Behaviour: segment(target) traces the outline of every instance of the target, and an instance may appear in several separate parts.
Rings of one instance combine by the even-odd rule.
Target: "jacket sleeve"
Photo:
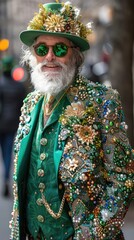
[[[131,147],[128,140],[126,132],[127,126],[124,121],[124,116],[121,104],[120,97],[117,91],[111,89],[109,90],[105,99],[103,102],[102,107],[101,115],[102,123],[101,131],[102,131],[103,159],[103,176],[107,183],[107,185],[100,202],[95,208],[88,216],[84,222],[76,231],[77,236],[73,239],[87,239],[96,240],[100,239],[107,240],[114,239],[118,235],[123,224],[123,220],[126,213],[131,200],[134,186],[134,152]]]

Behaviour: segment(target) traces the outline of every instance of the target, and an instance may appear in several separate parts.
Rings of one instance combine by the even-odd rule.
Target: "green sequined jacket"
[[[134,152],[129,143],[126,133],[127,127],[124,120],[124,117],[119,95],[117,91],[99,84],[95,84],[85,80],[83,77],[78,76],[73,84],[61,100],[54,110],[48,124],[50,128],[52,123],[58,120],[59,126],[57,130],[57,134],[54,138],[56,148],[54,150],[54,161],[56,173],[63,183],[65,188],[66,200],[69,206],[74,227],[75,232],[73,240],[81,240],[85,239],[94,240],[99,239],[108,240],[121,239],[120,230],[123,224],[123,220],[129,206],[134,185]],[[42,105],[43,97],[39,92],[35,91],[28,95],[24,102],[18,130],[15,142],[14,177],[14,202],[12,216],[10,223],[11,233],[11,240],[21,240],[26,239],[25,234],[25,217],[24,213],[25,205],[25,189],[27,176],[28,158],[31,147],[32,138],[37,121],[40,109]]]

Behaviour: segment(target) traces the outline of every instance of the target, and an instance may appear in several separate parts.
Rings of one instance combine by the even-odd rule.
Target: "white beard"
[[[42,63],[36,64],[32,64],[35,66],[32,68],[31,77],[31,81],[35,89],[39,91],[45,95],[51,95],[55,96],[69,85],[70,85],[73,80],[75,73],[76,69],[75,64],[73,59],[68,63],[70,64],[66,65],[62,63],[57,62],[53,62],[53,64],[55,64],[61,66],[62,70],[60,71],[55,72],[49,71],[46,72],[41,69],[43,65],[47,65],[47,61],[45,61]]]

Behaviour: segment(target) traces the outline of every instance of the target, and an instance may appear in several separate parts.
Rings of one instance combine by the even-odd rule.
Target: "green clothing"
[[[57,121],[53,126],[50,131],[48,127],[43,128],[43,118],[42,109],[41,109],[38,123],[34,134],[31,153],[30,162],[30,168],[28,176],[27,195],[27,200],[28,204],[27,209],[27,224],[28,230],[32,236],[36,239],[39,231],[41,230],[46,239],[55,239],[55,235],[57,240],[64,240],[68,238],[73,235],[73,228],[71,219],[67,213],[67,209],[63,211],[62,216],[58,219],[54,219],[47,211],[45,207],[42,202],[40,189],[46,197],[48,203],[51,204],[51,209],[56,213],[58,212],[60,207],[61,201],[63,194],[63,189],[59,190],[59,181],[56,176],[56,173],[53,158],[53,152],[54,146],[53,135],[55,135],[57,130]],[[60,186],[61,189],[61,183]]]
[[[119,94],[113,89],[108,89],[104,86],[92,83],[80,76],[77,76],[75,81],[64,96],[56,106],[46,124],[45,129],[37,134],[40,136],[37,142],[40,147],[36,152],[37,160],[31,159],[33,163],[41,164],[38,153],[42,153],[42,147],[39,142],[44,136],[48,140],[47,145],[49,150],[48,155],[49,160],[53,159],[53,164],[51,163],[56,174],[55,181],[52,186],[58,202],[59,198],[56,191],[57,181],[59,176],[66,191],[66,200],[69,206],[74,229],[73,240],[87,239],[92,240],[98,239],[107,240],[124,239],[121,230],[123,220],[129,206],[134,188],[134,176],[133,172],[134,156],[134,152],[129,143],[126,132],[126,127]],[[38,124],[40,111],[44,97],[41,93],[34,91],[28,95],[21,110],[20,122],[15,141],[14,176],[14,202],[12,216],[10,223],[11,233],[10,240],[27,240],[27,234],[26,209],[27,181],[32,147],[34,135]],[[61,230],[59,222],[62,218],[58,220],[52,219],[52,227],[51,231],[55,234],[54,240],[59,240],[58,230]],[[42,179],[46,180],[46,175],[50,179],[48,175],[47,157],[43,162],[45,174]],[[44,193],[49,203],[48,181]],[[37,206],[36,217],[40,212],[34,198],[33,202],[36,210]],[[59,210],[59,206],[51,206],[55,212]],[[41,206],[41,213],[44,217],[45,207]],[[47,221],[43,221],[44,231],[48,231],[45,226]],[[39,192],[38,185],[36,185],[37,194],[39,198]],[[50,146],[52,146],[53,158],[50,152]],[[35,168],[33,174],[37,177],[37,171]],[[46,148],[44,145],[43,152],[46,153]],[[46,216],[50,219],[50,215],[46,212]],[[57,231],[55,228],[55,222],[58,227]],[[37,165],[32,165],[37,168]],[[62,239],[60,233],[60,240]],[[32,183],[34,187],[34,181]]]

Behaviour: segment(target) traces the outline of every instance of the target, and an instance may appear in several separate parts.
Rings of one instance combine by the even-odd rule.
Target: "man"
[[[10,174],[12,158],[13,148],[14,139],[18,126],[19,123],[20,109],[23,103],[23,100],[26,95],[24,86],[21,82],[17,82],[13,80],[12,75],[11,73],[13,68],[14,60],[12,56],[4,56],[1,60],[2,71],[2,75],[0,78],[0,131],[0,144],[2,156],[2,160],[4,168],[3,167],[4,172],[3,177],[3,190],[2,194],[5,198],[10,196]]]
[[[20,36],[22,42],[29,47],[25,52],[23,60],[27,60],[31,67],[31,80],[35,88],[33,92],[28,95],[24,102],[15,144],[14,177],[14,203],[12,217],[10,224],[12,240],[37,239],[72,240],[95,239],[124,239],[121,230],[123,219],[128,208],[131,198],[131,194],[133,190],[133,173],[134,169],[133,154],[126,135],[126,128],[119,96],[117,92],[104,86],[95,84],[86,80],[78,74],[78,70],[83,61],[83,56],[82,52],[89,49],[89,45],[87,40],[88,28],[82,24],[79,18],[79,11],[68,2],[63,4],[59,3],[54,3],[41,5],[39,12],[30,23],[27,30],[22,32]]]

